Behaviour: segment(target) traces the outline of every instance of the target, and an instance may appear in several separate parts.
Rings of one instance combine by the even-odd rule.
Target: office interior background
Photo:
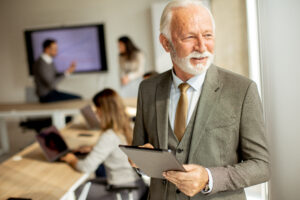
[[[300,80],[300,74],[298,54],[300,43],[299,37],[300,33],[299,18],[300,1],[294,0],[288,0],[284,1],[276,0],[210,0],[204,1],[211,9],[216,21],[216,49],[215,64],[254,79],[259,83],[265,114],[267,132],[272,160],[272,177],[268,185],[268,198],[273,200],[292,199],[299,199],[300,193],[299,189],[300,179],[299,173],[300,165],[300,105],[300,94],[299,90]],[[33,78],[29,76],[24,35],[24,29],[104,23],[105,27],[105,40],[108,71],[102,73],[76,74],[63,80],[58,89],[77,93],[88,99],[101,89],[109,87],[120,91],[117,37],[123,35],[129,35],[146,55],[146,71],[155,70],[161,72],[168,66],[160,66],[160,61],[157,57],[159,51],[157,33],[159,28],[156,20],[160,7],[169,1],[161,0],[90,0],[86,1],[74,0],[59,0],[51,1],[29,0],[0,0],[0,103],[24,102],[28,101],[28,91],[34,87]],[[20,140],[28,135],[21,134],[10,140]],[[249,7],[254,5],[254,16],[250,12]]]

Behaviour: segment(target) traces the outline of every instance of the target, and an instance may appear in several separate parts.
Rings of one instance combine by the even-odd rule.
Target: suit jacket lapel
[[[188,161],[192,161],[192,157],[196,151],[199,144],[201,140],[201,138],[205,131],[205,126],[208,119],[215,105],[221,90],[222,85],[219,80],[218,74],[217,67],[213,65],[211,65],[207,72],[205,80],[202,89],[199,101],[199,103],[197,111],[195,118],[195,122],[193,132],[190,151]]]
[[[169,100],[170,90],[172,82],[171,69],[168,74],[167,72],[166,75],[161,81],[158,85],[156,92],[156,103],[157,123],[157,131],[159,144],[159,148],[163,149],[167,149],[168,147],[168,114]]]

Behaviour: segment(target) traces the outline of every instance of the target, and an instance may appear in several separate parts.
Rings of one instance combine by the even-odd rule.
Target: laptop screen
[[[67,153],[69,151],[67,146],[65,142],[61,136],[56,128],[57,127],[52,126],[51,127],[44,129],[36,136],[36,138],[40,145],[48,161],[54,161],[56,160]]]
[[[93,110],[91,106],[89,105],[86,106],[80,109],[82,115],[83,115],[89,127],[89,128],[98,130],[99,128],[100,130],[100,122],[96,114]]]

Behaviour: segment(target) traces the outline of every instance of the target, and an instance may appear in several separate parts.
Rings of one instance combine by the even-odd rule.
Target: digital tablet
[[[172,170],[173,171],[186,171],[183,167],[172,152],[171,150],[155,149],[144,148],[140,147],[123,145],[119,145],[119,146],[124,153],[137,165],[142,172],[149,176],[153,178],[157,178],[164,179],[162,175],[163,172]]]

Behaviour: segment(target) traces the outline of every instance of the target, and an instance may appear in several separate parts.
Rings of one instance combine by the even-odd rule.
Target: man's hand
[[[177,188],[186,195],[191,197],[203,190],[204,188],[208,182],[208,174],[205,168],[199,165],[192,164],[183,165],[184,169],[185,167],[186,172],[172,171],[168,171],[163,173],[163,176],[169,181],[176,185]]]
[[[66,73],[70,74],[74,72],[76,68],[77,63],[73,61],[69,67],[66,71]]]
[[[149,144],[151,143],[147,143],[145,144],[137,147],[148,148],[153,149],[154,148],[153,145]],[[128,158],[128,160],[131,166],[135,168],[139,168],[138,167],[133,161]]]
[[[149,143],[147,143],[145,144],[137,147],[145,148],[154,149],[153,145]]]

